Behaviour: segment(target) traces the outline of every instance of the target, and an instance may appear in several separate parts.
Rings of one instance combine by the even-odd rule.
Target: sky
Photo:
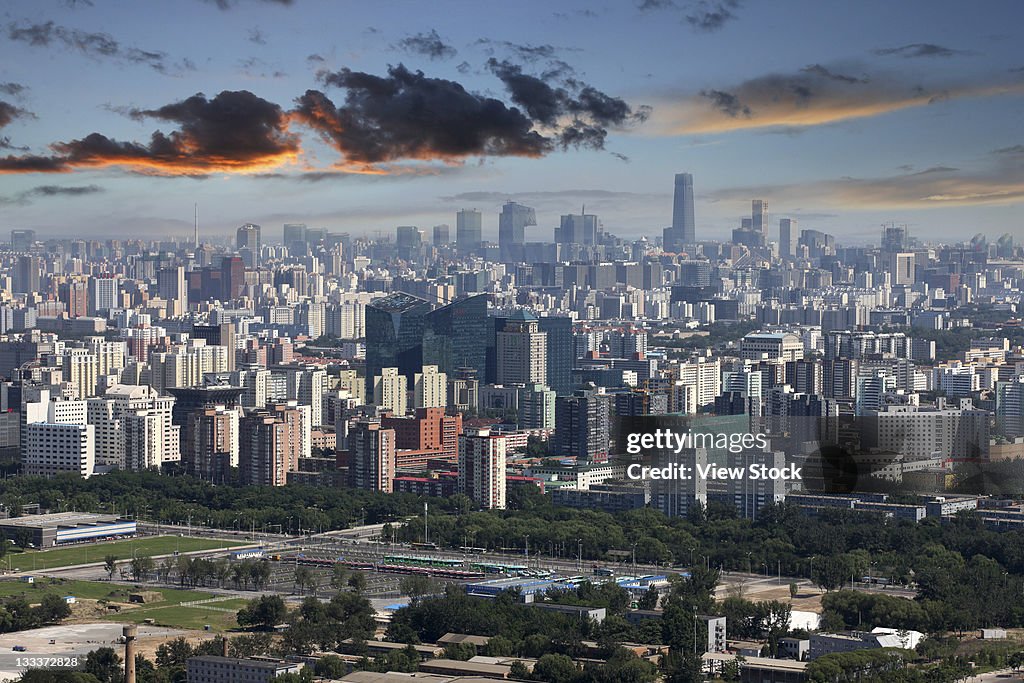
[[[528,230],[527,241],[549,241],[562,213],[597,213],[606,230],[628,238],[658,235],[671,220],[673,174],[693,173],[698,239],[726,239],[756,198],[768,200],[772,219],[796,218],[800,227],[829,231],[843,244],[876,244],[882,223],[903,224],[923,240],[957,242],[980,233],[1024,237],[1024,3],[1014,0],[967,3],[944,0],[825,2],[818,0],[642,0],[538,2],[290,0],[8,0],[0,21],[0,229],[33,228],[43,237],[164,238],[190,235],[195,204],[204,240],[223,239],[247,221],[262,224],[266,241],[279,240],[282,223],[298,222],[359,235],[393,235],[397,225],[454,224],[456,210],[475,207],[484,213],[484,238],[495,239],[500,205],[511,199],[537,208],[538,226]]]

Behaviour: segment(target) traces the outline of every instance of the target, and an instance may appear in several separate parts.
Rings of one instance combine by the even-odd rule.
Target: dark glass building
[[[486,341],[488,336],[487,295],[473,296],[434,310],[430,301],[405,293],[397,293],[376,300],[366,306],[366,382],[368,392],[372,392],[373,377],[386,367],[395,367],[412,382],[414,374],[421,371],[424,365],[437,365],[440,372],[453,376],[457,368],[472,367],[482,376],[486,369]]]

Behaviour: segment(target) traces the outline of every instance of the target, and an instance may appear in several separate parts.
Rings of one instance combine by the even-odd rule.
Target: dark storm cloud
[[[243,0],[203,0],[203,2],[216,5],[220,10],[228,10],[246,4]],[[282,6],[292,6],[295,0],[256,0],[256,4],[274,4]]]
[[[322,92],[309,90],[297,100],[296,119],[313,128],[341,152],[350,164],[371,164],[400,160],[459,160],[469,156],[541,156],[552,150],[552,142],[532,129],[534,123],[528,116],[498,100],[468,92],[458,82],[425,76],[421,71],[413,72],[399,64],[382,77],[347,69],[323,75],[324,84],[346,89],[344,104],[338,106]]]
[[[223,91],[211,100],[201,94],[155,109],[132,109],[127,113],[136,120],[155,119],[178,124],[178,129],[168,133],[155,130],[148,143],[117,141],[96,132],[83,138],[51,145],[54,155],[47,157],[33,155],[0,159],[0,172],[13,173],[42,172],[60,172],[82,167],[122,166],[139,173],[198,176],[214,172],[249,171],[277,165],[295,157],[298,152],[298,139],[287,132],[288,117],[278,105],[262,99],[247,91]]]
[[[405,37],[397,43],[396,48],[405,52],[425,56],[433,60],[439,60],[453,58],[458,54],[454,47],[444,42],[436,30],[432,29],[429,33],[423,32]]]
[[[545,80],[523,73],[522,67],[506,61],[499,61],[492,58],[487,61],[488,68],[504,83],[514,103],[523,107],[531,118],[545,125],[552,125],[557,121],[558,117],[566,112],[569,95],[564,89],[552,87]]]
[[[0,174],[9,173],[57,173],[71,171],[70,167],[61,158],[35,155],[28,155],[24,156],[12,156],[0,157]]]
[[[8,36],[11,41],[23,42],[36,47],[47,47],[54,45],[76,50],[88,56],[99,59],[109,59],[134,64],[143,64],[161,73],[167,73],[173,70],[181,71],[194,69],[194,65],[186,59],[174,65],[166,53],[161,51],[147,50],[129,46],[124,46],[109,34],[97,32],[90,32],[64,27],[52,21],[38,24],[22,24],[12,23],[8,25]]]
[[[880,56],[900,56],[906,58],[929,57],[951,57],[959,55],[969,55],[974,53],[967,51],[958,50],[931,43],[914,43],[896,47],[875,49],[873,53]]]
[[[687,10],[685,16],[685,21],[696,30],[706,32],[717,31],[730,21],[737,18],[734,10],[738,8],[740,4],[738,0],[702,0],[691,5]]]
[[[4,83],[0,83],[0,93],[2,93],[14,97],[20,96],[27,88],[25,85],[14,82],[6,82]]]
[[[855,84],[860,83],[868,83],[870,79],[857,77],[835,72],[820,64],[813,64],[806,67],[800,71],[845,83]]]
[[[670,8],[675,6],[674,0],[639,0],[637,3],[637,8],[644,11]]]
[[[34,188],[24,193],[31,196],[79,196],[99,193],[105,190],[97,185],[77,186],[42,185]]]
[[[540,78],[524,73],[521,66],[492,58],[488,62],[488,67],[505,85],[514,103],[524,108],[529,116],[539,123],[549,127],[556,127],[564,117],[572,118],[556,136],[563,147],[586,147],[594,149],[603,149],[607,134],[607,127],[628,125],[645,121],[649,114],[649,107],[633,108],[622,99],[610,96],[589,85],[572,78],[564,79],[565,87],[555,87],[549,84],[549,78]]]
[[[24,206],[32,203],[31,199],[39,197],[75,197],[104,192],[106,190],[96,185],[74,186],[41,185],[9,197],[0,195],[0,205],[13,205]]]
[[[487,55],[492,55],[498,50],[503,50],[516,60],[531,63],[547,60],[559,61],[559,55],[565,52],[579,52],[579,48],[564,46],[557,46],[549,44],[534,45],[526,43],[518,43],[506,40],[497,40],[486,38],[482,38],[475,41],[474,45],[483,46]]]
[[[739,99],[735,94],[724,91],[711,89],[709,90],[701,90],[700,95],[710,101],[717,110],[729,116],[734,118],[741,115],[748,116],[752,115],[749,107],[741,103]]]
[[[316,53],[312,53],[306,57],[306,61],[310,63],[322,63],[326,61],[322,55]]]
[[[16,119],[20,118],[33,117],[34,115],[21,108],[0,100],[0,128],[4,127]]]

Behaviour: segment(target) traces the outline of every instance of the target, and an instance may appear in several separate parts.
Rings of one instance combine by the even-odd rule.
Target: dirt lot
[[[105,646],[114,647],[123,657],[123,646],[117,643],[122,634],[122,625],[115,623],[82,623],[54,626],[27,631],[9,633],[0,635],[0,681],[16,677],[28,667],[18,665],[18,659],[48,657],[83,657],[90,651]],[[187,634],[187,632],[151,626],[140,626],[138,651],[152,658],[158,645],[169,638]],[[13,651],[14,646],[25,646],[25,652]]]

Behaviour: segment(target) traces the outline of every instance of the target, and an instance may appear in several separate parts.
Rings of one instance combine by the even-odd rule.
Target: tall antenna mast
[[[198,217],[198,207],[197,202],[194,206],[194,246],[197,250],[199,247]]]

